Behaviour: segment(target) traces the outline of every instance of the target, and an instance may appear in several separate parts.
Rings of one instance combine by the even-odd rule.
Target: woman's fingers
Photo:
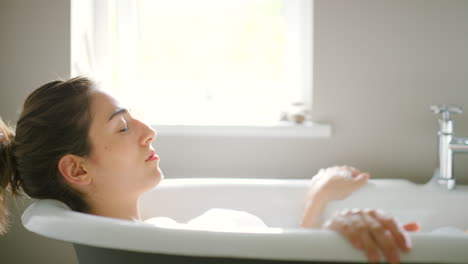
[[[340,214],[336,216],[325,224],[324,227],[333,230],[341,235],[355,248],[364,252],[370,262],[377,262],[379,259],[378,251],[373,242],[368,232],[366,223],[362,220],[360,215],[356,214],[348,213],[345,211]]]
[[[363,176],[368,178],[371,176],[367,173],[364,173],[357,169],[353,167],[349,166],[332,166],[334,167],[329,167],[325,169],[321,168],[317,174],[322,174],[324,173],[330,175],[334,175],[349,176],[353,178],[360,177],[358,176],[364,175],[366,176]]]
[[[351,179],[349,183],[352,190],[353,191],[354,191],[361,187],[367,183],[369,178],[369,174],[365,173],[362,173],[360,174],[352,179]]]
[[[369,229],[366,222],[362,219],[361,215],[354,210],[346,210],[336,216],[325,224],[324,227],[333,230],[337,232],[341,235],[352,244],[355,248],[364,252],[370,262],[379,262],[379,256],[378,249],[375,242],[369,232]]]
[[[410,241],[403,229],[398,225],[394,219],[383,212],[378,212],[374,210],[362,210],[354,209],[344,211],[327,222],[324,227],[331,229],[339,233],[344,237],[356,248],[363,251],[370,262],[374,262],[379,261],[379,251],[381,251],[385,258],[389,263],[399,263],[399,248],[407,251],[410,247]]]
[[[382,211],[378,210],[372,210],[366,209],[366,213],[378,221],[386,230],[390,231],[391,234],[399,248],[407,253],[411,248],[411,241],[407,233],[400,226],[395,219]]]
[[[354,178],[365,177],[367,179],[371,176],[367,173],[364,173],[357,169],[353,167],[349,166],[341,166],[337,168],[340,170],[350,171],[352,177]]]
[[[352,175],[352,177],[355,177],[361,174],[361,171],[353,167],[347,166],[345,166],[345,168],[351,171]]]
[[[352,177],[356,177],[362,174],[366,174],[368,177],[369,175],[368,173],[364,173],[354,167],[350,166],[342,166],[340,167],[339,168],[339,169],[346,170],[350,171],[352,176]]]
[[[359,250],[363,250],[363,244],[361,241],[360,235],[356,232],[353,232],[352,228],[353,224],[350,220],[343,216],[344,215],[343,213],[340,215],[335,216],[335,218],[325,223],[324,227],[330,229],[331,229],[339,233],[346,239],[350,242],[352,246]]]
[[[370,177],[371,176],[367,173],[361,173],[355,177],[355,179],[358,183],[363,184],[367,182],[367,181]]]
[[[369,227],[370,233],[377,246],[382,252],[386,259],[391,263],[398,263],[399,261],[398,251],[398,247],[392,235],[391,231],[390,231],[376,219],[367,213],[363,213],[362,216]]]
[[[362,173],[358,170],[352,167],[343,166],[339,167],[336,166],[325,169],[321,169],[312,179],[310,183],[309,197],[320,196],[322,200],[330,201],[331,200],[340,200],[345,198],[368,182],[369,177],[369,173]]]
[[[368,258],[369,262],[379,262],[380,258],[377,246],[373,238],[371,233],[369,231],[369,223],[366,222],[366,219],[363,219],[363,213],[359,210],[352,210],[347,212],[347,214],[355,214],[350,217],[353,217],[352,228],[353,226],[354,235],[358,237],[361,248],[364,252]]]

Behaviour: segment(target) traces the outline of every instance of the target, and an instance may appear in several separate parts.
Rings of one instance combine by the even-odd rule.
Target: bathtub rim
[[[343,239],[337,234],[328,230],[310,230],[290,228],[283,229],[281,235],[274,232],[261,234],[218,232],[182,229],[182,230],[157,227],[147,224],[139,224],[129,221],[85,214],[72,211],[64,204],[58,201],[46,199],[38,201],[28,207],[22,217],[23,225],[30,231],[49,238],[74,243],[106,248],[127,250],[141,252],[192,256],[216,257],[248,257],[258,259],[293,260],[302,261],[312,260],[333,261],[367,261],[360,251],[355,250]],[[423,262],[446,261],[437,257],[441,255],[426,250],[426,246],[436,243],[435,239],[444,240],[448,252],[461,262],[450,262],[453,263],[463,263],[466,259],[450,246],[462,243],[468,247],[468,237],[442,234],[411,234],[414,244],[418,245],[411,253],[401,255],[402,261]],[[253,183],[279,182],[282,180],[274,179],[263,180],[255,179],[251,181],[235,179],[236,180],[218,180],[218,182]],[[203,244],[199,243],[185,244],[181,247],[176,248],[172,246],[186,240],[187,235],[197,241],[210,242]],[[216,241],[220,238],[229,238],[231,245],[227,247]],[[419,252],[425,251],[428,258],[422,259],[414,254],[415,250]],[[99,238],[91,242],[88,235],[96,235],[96,232],[100,233]],[[181,178],[168,183],[170,184],[181,183]],[[289,180],[285,181],[299,184],[301,180]],[[303,250],[304,243],[311,247],[307,250]],[[79,235],[74,237],[69,236],[70,231]],[[120,228],[120,232],[116,232],[111,228]],[[321,239],[327,239],[328,243],[321,243]],[[251,250],[252,246],[256,246],[256,251]],[[144,242],[152,242],[156,247]],[[90,229],[90,225],[94,226],[94,231]],[[330,245],[334,245],[334,249],[330,250]],[[133,241],[127,238],[138,238]],[[189,182],[195,182],[192,178]],[[210,183],[214,184],[210,178]]]
[[[42,236],[61,241],[77,244],[104,248],[149,253],[207,257],[218,257],[266,259],[291,260],[309,260],[311,255],[301,256],[301,252],[292,253],[290,249],[285,250],[287,246],[296,243],[303,243],[302,239],[311,240],[311,234],[328,239],[332,236],[330,243],[342,244],[343,250],[349,249],[346,243],[334,232],[327,230],[314,230],[292,229],[285,230],[283,234],[271,233],[238,233],[183,229],[176,229],[156,227],[150,224],[129,221],[85,214],[72,211],[61,202],[56,200],[45,199],[36,202],[27,208],[22,218],[23,224],[28,230]],[[40,215],[29,216],[35,211],[44,209],[48,212]],[[91,222],[94,226],[92,230],[78,222]],[[332,253],[329,258],[322,258],[317,260],[336,260],[336,256]],[[219,239],[228,239],[230,245],[219,243]],[[189,242],[186,237],[190,237],[192,241],[204,241],[204,244]],[[267,244],[274,240],[274,252]],[[120,232],[113,232],[111,236],[104,236],[111,233],[116,228],[120,228]],[[251,252],[252,243],[257,247],[257,251]],[[152,239],[153,245],[144,242]],[[324,249],[317,248],[317,252],[323,252]],[[172,245],[183,242],[176,248]],[[70,233],[77,234],[71,238]],[[90,235],[96,236],[91,240]],[[360,257],[357,251],[356,257]],[[246,251],[251,253],[246,255]]]

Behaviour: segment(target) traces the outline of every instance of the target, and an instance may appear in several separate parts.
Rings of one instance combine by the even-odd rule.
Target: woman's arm
[[[379,210],[361,210],[357,209],[344,211],[336,215],[322,225],[321,216],[326,205],[329,201],[344,199],[367,182],[369,174],[361,172],[355,168],[343,166],[344,167],[336,167],[320,170],[318,174],[312,178],[311,185],[308,195],[301,224],[302,227],[309,228],[323,228],[333,230],[341,235],[352,244],[355,248],[364,252],[370,262],[380,261],[379,251],[383,253],[388,262],[393,263],[399,263],[399,249],[405,252],[409,251],[411,247],[411,242],[409,237],[405,231],[418,231],[419,225],[413,222],[402,226],[396,222],[394,218]]]
[[[321,169],[311,180],[311,186],[308,193],[303,215],[301,222],[301,226],[305,228],[321,228],[321,219],[324,208],[329,201],[343,199],[347,197],[353,192],[365,184],[369,177],[369,173],[363,173],[352,167],[343,166],[339,167],[333,167],[325,169]]]
[[[300,225],[305,228],[321,228],[321,226],[323,211],[327,203],[328,202],[323,199],[319,199],[321,198],[316,196],[318,195],[312,195],[308,197],[305,207],[302,219]]]

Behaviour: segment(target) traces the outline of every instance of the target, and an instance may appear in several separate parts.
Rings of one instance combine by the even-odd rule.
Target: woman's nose
[[[144,145],[148,145],[156,138],[157,134],[155,130],[149,126],[143,123],[142,122],[144,129],[145,132],[142,138],[142,144]]]

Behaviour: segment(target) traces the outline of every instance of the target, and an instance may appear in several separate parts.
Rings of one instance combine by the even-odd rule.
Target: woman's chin
[[[158,168],[156,173],[154,174],[152,178],[153,182],[151,188],[153,188],[157,186],[164,178],[164,175],[162,171]]]

